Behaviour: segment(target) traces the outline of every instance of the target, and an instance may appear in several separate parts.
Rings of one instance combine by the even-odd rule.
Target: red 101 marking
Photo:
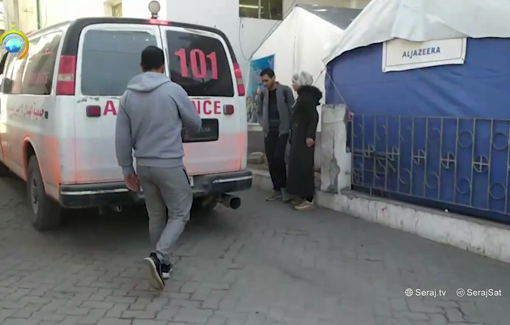
[[[192,73],[194,78],[201,79],[205,78],[207,74],[207,59],[209,59],[211,63],[211,78],[215,80],[218,79],[217,54],[214,51],[207,55],[200,49],[194,49],[190,51],[190,60]],[[179,57],[180,62],[181,74],[184,77],[189,77],[187,62],[187,58],[186,49],[183,48],[174,53]]]

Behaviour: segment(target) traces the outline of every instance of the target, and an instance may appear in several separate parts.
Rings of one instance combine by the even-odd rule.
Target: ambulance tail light
[[[60,60],[59,69],[57,79],[56,95],[75,95],[75,83],[76,61],[76,56],[62,56]]]
[[[233,105],[224,105],[223,108],[223,114],[226,115],[233,115],[235,110]]]
[[[245,88],[243,80],[242,75],[241,69],[238,63],[234,63],[234,68],[237,86],[239,96],[244,96],[245,94]]]
[[[86,107],[86,116],[89,117],[100,117],[101,115],[101,107],[97,105],[91,105]]]

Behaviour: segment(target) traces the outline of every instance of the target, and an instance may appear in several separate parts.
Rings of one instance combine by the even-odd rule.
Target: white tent
[[[505,0],[372,0],[369,4],[346,31],[344,36],[331,52],[325,55],[323,62],[327,63],[347,51],[377,43],[382,43],[396,38],[416,42],[462,38],[468,37],[473,38],[484,38],[488,37],[505,38],[510,38],[510,25],[507,20],[510,15],[510,0]]]
[[[310,73],[314,78],[314,85],[324,93],[321,103],[325,102],[325,66],[322,59],[330,53],[343,36],[344,31],[362,10],[314,5],[296,5],[292,11],[278,26],[254,53],[250,59],[253,61],[274,55],[274,71],[279,82],[290,86],[293,74],[303,71]],[[260,77],[252,71],[247,84],[260,82]],[[253,99],[254,94],[247,94],[247,100],[253,103]],[[254,83],[249,88],[254,89]],[[248,105],[249,109],[254,105]]]

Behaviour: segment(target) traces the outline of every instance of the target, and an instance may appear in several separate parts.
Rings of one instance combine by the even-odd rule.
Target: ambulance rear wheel
[[[58,203],[49,198],[46,194],[40,170],[36,156],[32,156],[29,161],[28,167],[27,184],[27,196],[29,205],[31,209],[31,223],[36,230],[41,231],[51,230],[59,226],[62,220],[63,210]]]
[[[1,161],[0,163],[0,177],[7,177],[9,174],[9,170]]]

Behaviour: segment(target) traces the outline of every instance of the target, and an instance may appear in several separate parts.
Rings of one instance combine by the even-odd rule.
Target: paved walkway
[[[470,324],[499,325],[509,324],[510,286],[508,265],[374,224],[325,210],[319,210],[309,213],[296,213],[282,203],[265,203],[262,193],[253,190],[243,194],[244,205],[237,211],[222,208],[208,215],[197,215],[190,223],[175,253],[176,268],[172,280],[160,295],[149,291],[143,267],[138,262],[150,250],[146,233],[146,218],[141,214],[127,214],[99,217],[80,213],[55,233],[37,233],[28,225],[23,183],[13,179],[0,179],[0,325],[24,324],[167,325],[173,324],[242,325],[288,324],[293,325],[420,325]],[[503,297],[456,297],[457,288],[501,290]],[[433,298],[408,297],[404,294],[405,288],[431,290],[446,290],[446,296]]]

